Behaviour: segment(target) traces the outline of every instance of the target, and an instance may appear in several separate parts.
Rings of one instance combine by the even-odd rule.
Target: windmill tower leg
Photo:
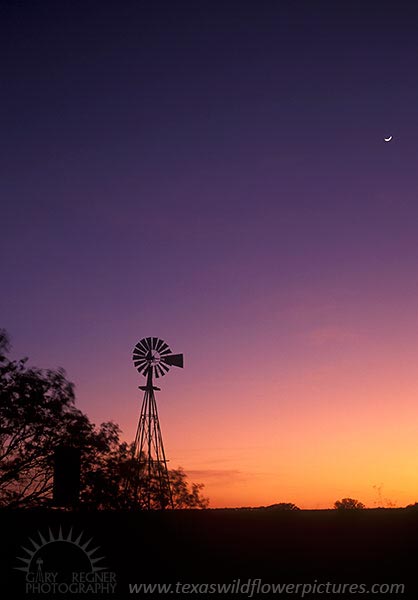
[[[171,508],[174,508],[174,506],[167,464],[159,420],[157,406],[154,394],[152,394],[151,399],[152,410],[154,431],[153,432],[153,438],[155,441],[155,447],[156,465],[158,472],[158,481],[159,495],[162,501]]]

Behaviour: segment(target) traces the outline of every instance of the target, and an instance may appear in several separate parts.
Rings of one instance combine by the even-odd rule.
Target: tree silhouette
[[[121,459],[126,443],[121,444],[119,440],[120,430],[118,425],[112,422],[102,423],[98,430],[94,429],[84,441],[81,456],[81,473],[80,502],[86,506],[97,509],[110,509],[119,508],[118,498],[120,493],[121,473]]]
[[[0,330],[0,506],[25,507],[52,503],[54,450],[59,446],[67,445],[81,450],[81,476],[80,503],[95,509],[131,508],[135,505],[134,498],[125,497],[124,488],[127,474],[132,466],[131,446],[119,440],[120,432],[118,425],[112,422],[106,422],[97,427],[91,423],[87,416],[75,407],[74,386],[66,378],[64,369],[44,370],[26,367],[27,359],[12,361],[7,357],[10,347],[9,338],[5,330]],[[180,469],[169,472],[173,488],[174,504],[176,508],[207,507],[207,500],[200,495],[202,484],[188,484],[186,474]]]
[[[12,361],[7,358],[9,347],[9,338],[4,330],[0,335],[0,505],[23,506],[43,501],[50,496],[52,485],[53,452],[56,445],[81,436],[85,437],[91,427],[87,417],[74,407],[74,392],[72,384],[67,381],[63,370],[52,371],[25,367],[27,359]]]
[[[187,480],[187,476],[182,468],[169,471],[170,484],[172,491],[174,506],[176,508],[207,508],[209,504],[209,499],[201,496],[201,492],[204,486],[203,484],[192,483],[190,489]]]
[[[157,473],[153,471],[148,477],[146,455],[141,461],[133,458],[133,444],[120,443],[116,441],[111,449],[103,455],[99,465],[94,469],[89,469],[85,476],[82,497],[85,504],[95,508],[110,509],[130,508],[135,509],[146,509],[148,500],[139,493],[142,485],[150,489],[151,501],[151,508],[156,509],[167,508],[171,505],[168,490],[160,488],[160,479]],[[195,508],[207,508],[209,500],[202,495],[203,484],[189,483],[186,474],[182,468],[169,470],[169,477],[174,509]]]
[[[365,509],[365,505],[361,502],[355,499],[351,498],[344,498],[340,500],[337,500],[334,504],[334,509],[339,510],[352,510]]]

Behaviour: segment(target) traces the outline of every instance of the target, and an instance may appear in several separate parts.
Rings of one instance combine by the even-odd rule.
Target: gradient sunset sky
[[[158,336],[185,355],[185,369],[171,369],[157,397],[165,446],[171,469],[182,465],[193,481],[203,482],[212,507],[293,502],[304,508],[330,507],[336,499],[351,495],[369,506],[412,503],[418,499],[418,13],[413,2],[181,1],[3,1],[0,5],[1,92],[0,200],[1,204],[0,325],[11,333],[14,357],[25,355],[38,367],[63,367],[76,386],[77,404],[96,423],[113,419],[122,427],[124,440],[133,440],[141,399],[137,386],[144,383],[131,362],[132,348],[141,337]]]

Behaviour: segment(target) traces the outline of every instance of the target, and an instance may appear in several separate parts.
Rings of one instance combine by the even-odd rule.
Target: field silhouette
[[[83,532],[85,539],[93,538],[92,545],[100,547],[99,554],[104,556],[106,568],[116,573],[118,594],[109,597],[136,597],[127,591],[129,583],[201,582],[220,583],[253,578],[272,583],[328,582],[355,584],[383,584],[404,583],[405,594],[380,594],[385,598],[415,597],[418,587],[416,572],[418,510],[412,509],[370,509],[355,511],[317,510],[286,511],[234,509],[213,509],[209,510],[67,512],[56,510],[1,511],[1,526],[3,534],[2,563],[8,578],[9,598],[20,597],[24,589],[24,575],[15,569],[29,538],[35,539],[38,531],[66,531]],[[147,597],[159,597],[150,593]],[[313,594],[304,597],[319,597]]]

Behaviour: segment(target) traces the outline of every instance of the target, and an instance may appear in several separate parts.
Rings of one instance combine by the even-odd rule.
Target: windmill
[[[168,473],[167,462],[165,455],[155,396],[154,392],[161,389],[154,386],[154,377],[159,378],[167,374],[171,366],[183,368],[183,354],[172,354],[168,344],[156,337],[147,337],[138,342],[133,351],[133,363],[139,373],[146,377],[146,385],[139,387],[144,393],[133,451],[133,469],[128,478],[126,489],[127,495],[133,496],[135,502],[144,509],[173,507],[173,502]]]

